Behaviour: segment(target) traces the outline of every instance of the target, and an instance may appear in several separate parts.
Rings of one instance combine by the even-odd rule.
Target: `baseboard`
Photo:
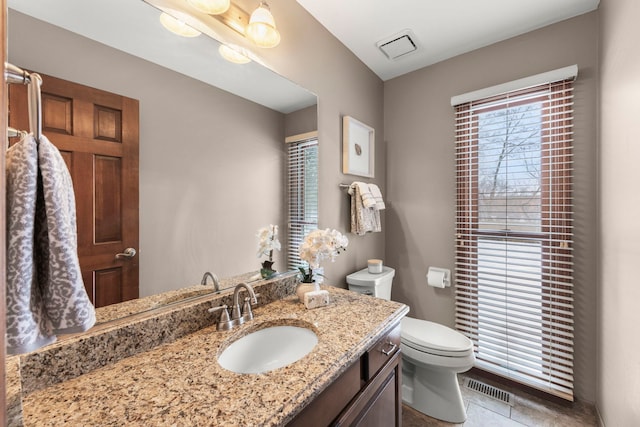
[[[606,426],[601,416],[601,413],[596,403],[595,407],[598,424],[598,427],[606,427]]]

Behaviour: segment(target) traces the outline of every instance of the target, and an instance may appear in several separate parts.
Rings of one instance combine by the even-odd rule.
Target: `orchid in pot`
[[[299,267],[301,274],[301,280],[303,284],[314,284],[312,285],[307,285],[306,290],[301,289],[297,296],[302,300],[305,292],[319,288],[314,282],[313,270],[319,268],[322,261],[329,259],[333,262],[340,253],[345,250],[348,244],[348,238],[336,230],[327,229],[321,230],[317,229],[308,233],[305,237],[299,249],[299,254],[300,258],[308,263],[308,271],[303,267]]]
[[[273,250],[281,250],[281,245],[277,237],[278,231],[278,226],[270,224],[269,226],[259,229],[256,236],[258,239],[258,252],[257,254],[258,258],[264,256],[268,256],[268,259],[262,262],[262,267],[260,271],[261,277],[266,278],[273,276],[276,272],[273,268]]]

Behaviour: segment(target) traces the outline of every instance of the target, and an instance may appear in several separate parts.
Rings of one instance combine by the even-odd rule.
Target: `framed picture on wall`
[[[343,174],[355,175],[372,178],[374,177],[375,154],[375,130],[371,127],[357,120],[350,116],[343,116]]]

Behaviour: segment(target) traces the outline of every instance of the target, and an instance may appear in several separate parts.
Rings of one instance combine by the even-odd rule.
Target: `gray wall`
[[[21,14],[12,11],[9,15],[9,60],[14,64],[40,72],[131,97],[140,100],[140,292],[142,296],[199,283],[204,271],[212,271],[223,277],[260,269],[255,236],[258,229],[271,223],[281,224],[284,193],[281,184],[284,165],[284,115],[182,75]],[[286,266],[280,253],[276,253],[276,269]]]
[[[454,326],[454,288],[439,289],[427,287],[425,275],[429,265],[454,269],[455,184],[454,147],[454,113],[449,101],[452,96],[578,63],[579,73],[575,94],[575,247],[576,333],[575,358],[576,396],[589,401],[595,401],[595,377],[596,215],[596,113],[598,72],[597,53],[598,14],[594,12],[453,58],[386,82],[384,86],[384,114],[387,149],[387,179],[388,199],[386,249],[386,264],[397,268],[392,297],[411,306],[410,315]]]
[[[285,115],[284,130],[286,138],[287,137],[307,133],[313,131],[317,131],[318,127],[317,112],[317,104]]]
[[[637,162],[640,157],[640,143],[638,136],[640,81],[640,57],[638,53],[640,3],[636,0],[601,1],[601,40],[600,47],[601,73],[599,193],[600,235],[598,321],[598,407],[603,423],[610,427],[640,425],[640,344],[637,339],[640,322],[640,282],[638,276],[640,229],[640,169]]]

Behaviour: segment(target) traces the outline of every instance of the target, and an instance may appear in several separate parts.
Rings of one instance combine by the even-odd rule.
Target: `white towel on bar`
[[[11,148],[7,154],[7,204],[8,210],[7,265],[7,351],[12,354],[31,351],[54,341],[56,333],[72,333],[85,331],[95,324],[95,310],[86,293],[78,260],[75,200],[71,179],[65,163],[58,149],[42,135],[38,147],[32,135]]]
[[[379,188],[376,184],[368,184],[369,190],[375,202],[375,206],[374,206],[376,210],[384,210],[386,207],[383,199],[382,194]]]
[[[369,184],[362,182],[354,182],[353,184],[357,185],[360,196],[362,200],[362,203],[365,208],[374,208],[376,205],[376,201],[373,195],[370,190]]]
[[[365,207],[360,192],[358,183],[355,182],[350,185],[348,192],[351,196],[351,232],[357,235],[363,235],[369,232],[381,232],[381,226],[379,212],[372,207]]]

